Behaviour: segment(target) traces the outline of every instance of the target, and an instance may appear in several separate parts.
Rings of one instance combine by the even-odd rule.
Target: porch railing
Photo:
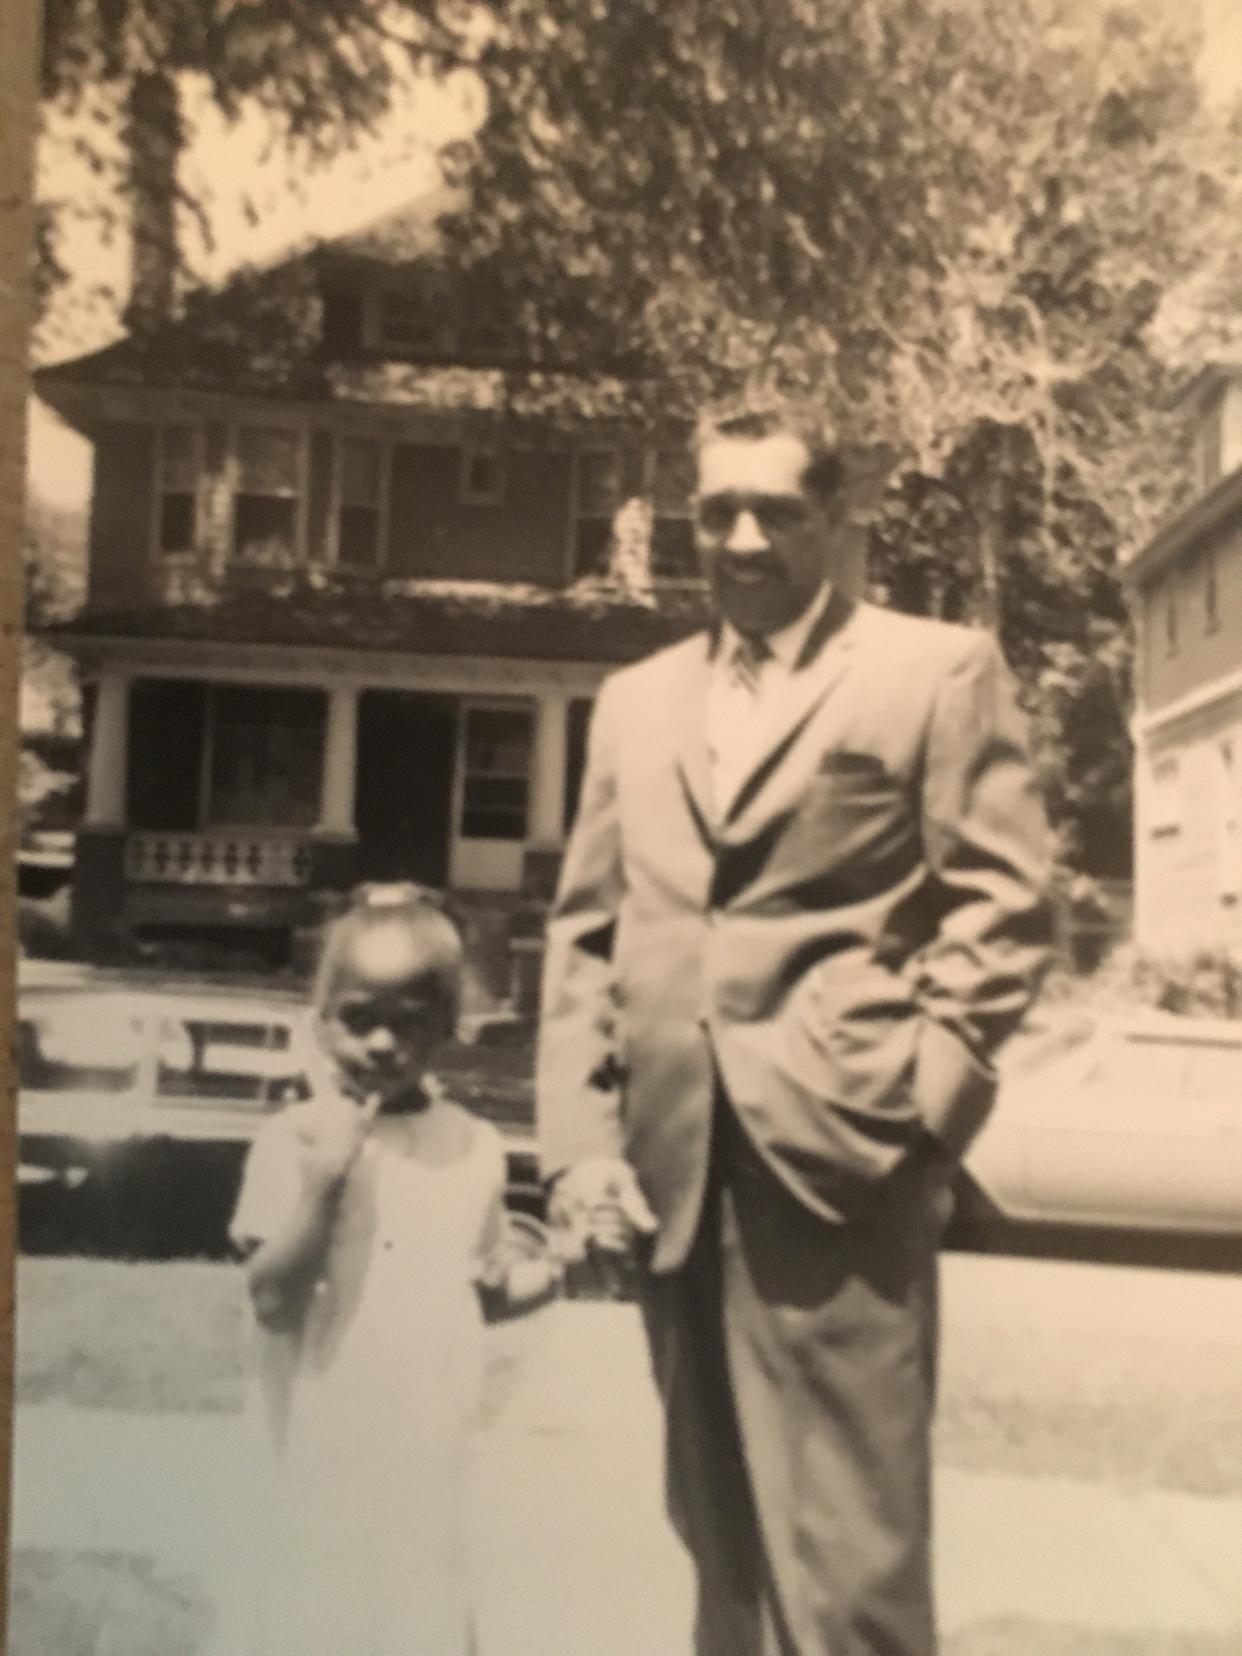
[[[309,882],[310,854],[304,837],[227,831],[180,833],[142,831],[126,835],[126,873],[131,882],[163,884],[238,887],[303,887]]]

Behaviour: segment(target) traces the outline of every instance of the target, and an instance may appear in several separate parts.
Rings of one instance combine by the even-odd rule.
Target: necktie
[[[759,688],[762,666],[772,655],[770,647],[764,638],[742,636],[735,646],[731,660],[731,668],[735,682],[752,697],[757,697]]]

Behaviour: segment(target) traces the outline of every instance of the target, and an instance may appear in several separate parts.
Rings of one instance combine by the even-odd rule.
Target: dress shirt
[[[832,589],[826,582],[803,612],[789,624],[752,645],[728,620],[722,625],[709,682],[706,712],[706,736],[711,766],[713,792],[717,809],[724,812],[764,751],[771,732],[780,727],[780,716],[800,654],[829,601]]]

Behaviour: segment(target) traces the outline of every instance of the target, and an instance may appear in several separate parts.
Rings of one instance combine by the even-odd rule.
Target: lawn
[[[15,1392],[18,1404],[62,1402],[81,1407],[146,1412],[157,1410],[235,1412],[243,1406],[247,1380],[249,1314],[241,1269],[234,1265],[196,1260],[149,1263],[88,1259],[26,1257],[18,1261]],[[518,1376],[524,1325],[520,1322],[491,1329],[482,1414],[484,1423],[502,1406]]]

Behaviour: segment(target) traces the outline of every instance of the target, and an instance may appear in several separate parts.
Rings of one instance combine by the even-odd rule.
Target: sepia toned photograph
[[[5,212],[20,241],[3,327],[29,365],[2,463],[22,486],[14,803],[14,1318],[7,1656],[1242,1656],[1242,12],[1234,0],[51,0],[47,0],[5,22]]]

